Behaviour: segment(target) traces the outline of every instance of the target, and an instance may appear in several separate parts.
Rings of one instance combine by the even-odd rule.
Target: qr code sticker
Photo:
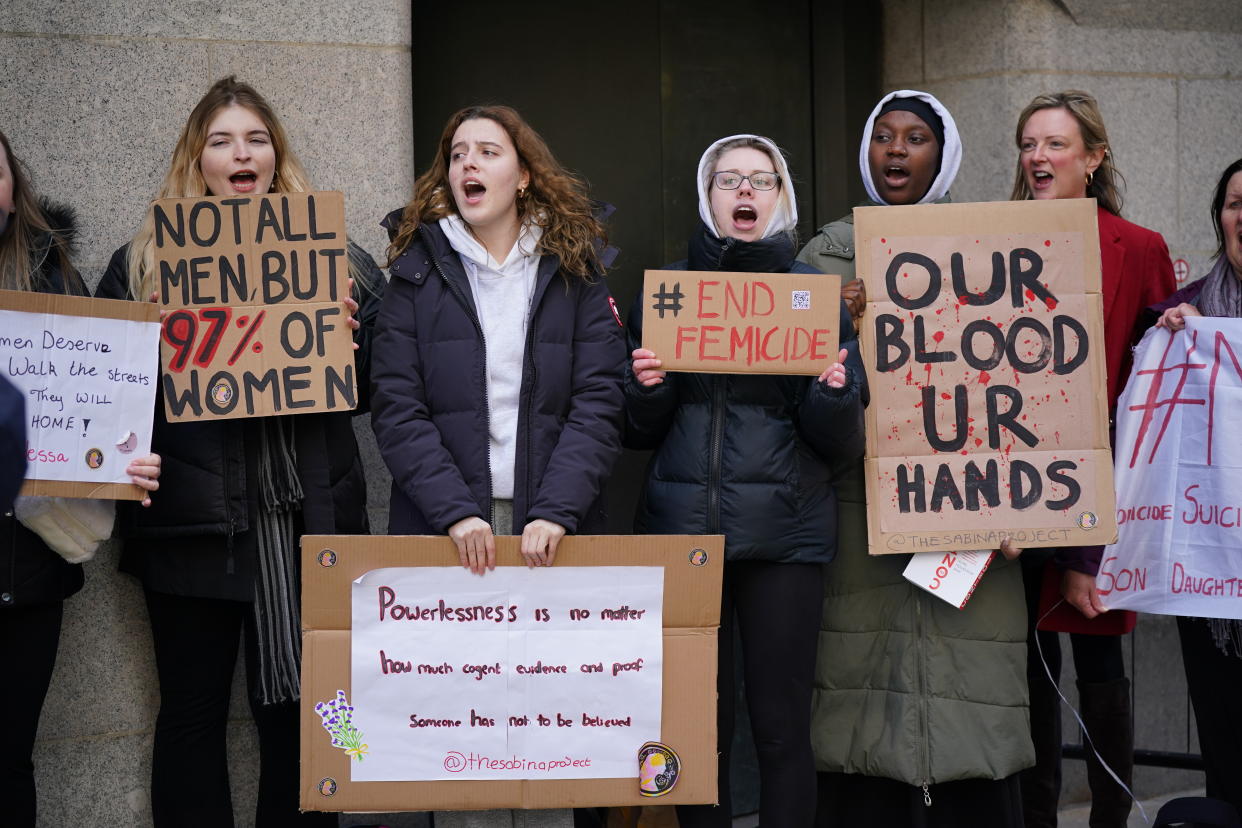
[[[809,310],[811,306],[811,292],[808,290],[792,290],[792,304],[791,306],[793,310]]]

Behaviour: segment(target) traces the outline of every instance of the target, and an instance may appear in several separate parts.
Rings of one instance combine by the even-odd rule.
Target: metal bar
[[[1202,771],[1204,766],[1201,754],[1141,749],[1135,749],[1134,754],[1134,765],[1139,766],[1149,766]],[[1086,748],[1081,744],[1063,744],[1062,749],[1063,758],[1085,760],[1087,753]]]

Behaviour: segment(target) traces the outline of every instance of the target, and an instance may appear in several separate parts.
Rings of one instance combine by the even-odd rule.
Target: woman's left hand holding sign
[[[131,476],[131,482],[148,492],[153,492],[159,489],[159,479],[161,468],[161,456],[153,453],[146,456],[132,460],[127,467],[125,472]],[[147,507],[151,506],[151,499],[149,494],[142,501],[142,506]]]

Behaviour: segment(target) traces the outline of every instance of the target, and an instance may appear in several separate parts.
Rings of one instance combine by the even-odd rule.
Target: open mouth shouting
[[[1033,192],[1037,192],[1046,191],[1051,188],[1054,180],[1054,176],[1050,171],[1042,170],[1036,170],[1032,172],[1030,186]]]
[[[748,203],[740,203],[733,208],[731,216],[734,229],[739,232],[748,232],[755,229],[758,219],[758,214],[754,206]]]
[[[477,205],[482,201],[487,188],[475,178],[467,178],[461,183],[462,192],[465,203],[471,205]]]
[[[254,192],[257,182],[257,173],[249,169],[242,169],[230,175],[229,180],[231,186],[235,193],[249,193]]]
[[[883,172],[885,183],[891,188],[898,188],[902,187],[908,183],[911,177],[910,171],[904,164],[894,163],[890,163],[883,168]]]

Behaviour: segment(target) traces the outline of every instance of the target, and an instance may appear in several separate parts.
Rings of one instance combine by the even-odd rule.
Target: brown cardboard
[[[329,698],[340,688],[350,691],[351,583],[369,570],[398,566],[459,566],[457,549],[447,537],[413,537],[305,536],[302,542],[303,588],[303,636],[300,803],[303,810],[344,811],[474,810],[492,808],[535,808],[716,803],[716,660],[723,550],[722,536],[576,536],[561,540],[555,566],[663,566],[665,570],[663,618],[664,631],[662,741],[679,753],[683,772],[672,792],[655,799],[642,796],[638,789],[636,746],[634,778],[502,781],[350,782],[349,756],[331,745],[313,708],[315,698]],[[497,566],[524,566],[518,537],[497,537]],[[692,556],[694,550],[706,550],[706,556]]]
[[[154,304],[22,291],[0,290],[0,309],[28,313],[46,314],[151,323],[159,322],[159,310]],[[147,492],[134,484],[60,481],[27,478],[21,489],[22,495],[37,495],[124,500],[142,500]],[[62,395],[72,389],[73,377],[59,375],[48,383]],[[40,446],[38,433],[27,427],[27,447],[37,452]],[[154,408],[155,363],[152,356],[150,383],[150,409]],[[28,464],[28,475],[36,474],[37,464]],[[118,359],[129,360],[135,355],[126,354]],[[73,357],[75,352],[66,350],[64,356]],[[13,331],[5,331],[1,335],[11,335]],[[136,392],[139,388],[127,389]]]
[[[1107,416],[1099,241],[1094,200],[1067,200],[856,208],[855,223],[858,274],[866,283],[868,303],[862,327],[862,349],[871,395],[867,415],[867,474],[870,553],[995,549],[1006,536],[1025,546],[1105,545],[1116,540],[1115,505]],[[976,475],[996,470],[998,506],[979,498],[975,509],[967,499],[968,463]],[[1020,501],[1037,476],[1043,492],[1028,505]],[[964,298],[955,289],[955,255],[963,278]],[[1003,285],[993,280],[997,252],[1004,271]],[[1020,270],[1040,274],[1011,279],[1015,262]],[[965,401],[964,428],[959,428],[958,400]]]
[[[158,294],[166,311],[161,347],[166,414],[170,421],[248,417],[355,409],[357,393],[351,333],[343,300],[348,296],[348,265],[342,193],[322,192],[158,200],[152,205]]]
[[[643,346],[657,354],[665,369],[717,373],[742,373],[818,375],[837,361],[840,330],[840,277],[815,273],[750,273],[648,270],[645,274],[642,297],[643,307]]]

